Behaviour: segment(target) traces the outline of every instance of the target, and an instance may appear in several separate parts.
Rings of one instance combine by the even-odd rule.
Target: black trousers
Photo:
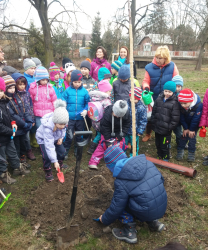
[[[162,159],[166,159],[168,160],[170,159],[169,154],[169,146],[171,139],[171,134],[169,135],[161,135],[157,133],[155,133],[155,142],[157,149],[157,153],[158,157]]]
[[[26,155],[26,144],[25,142],[26,138],[26,134],[18,136],[15,136],[13,140],[14,140],[15,147],[17,152],[18,157],[21,158],[21,156]]]

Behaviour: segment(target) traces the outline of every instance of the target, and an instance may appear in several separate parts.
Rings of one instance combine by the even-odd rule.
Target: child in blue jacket
[[[83,87],[82,80],[82,76],[81,71],[77,70],[73,70],[71,74],[71,85],[64,92],[62,96],[62,98],[66,101],[67,105],[67,110],[69,114],[69,121],[67,130],[66,137],[64,144],[66,151],[66,155],[68,154],[71,144],[73,137],[74,131],[83,131],[84,129],[84,124],[85,124],[83,119],[87,114],[88,107],[88,103],[90,99],[90,97],[87,90]],[[79,136],[76,137],[77,141],[81,141],[83,139]]]
[[[199,96],[189,89],[183,89],[185,90],[181,90],[178,96],[178,101],[180,102],[181,106],[180,121],[183,127],[183,135],[181,136],[179,145],[177,149],[177,154],[176,159],[178,160],[182,160],[183,158],[185,146],[188,141],[188,157],[186,161],[191,162],[195,161],[196,141],[196,137],[199,126],[199,123],[201,118],[203,105]]]
[[[124,225],[124,229],[113,228],[112,232],[115,237],[120,240],[123,240],[129,243],[137,243],[137,236],[135,228],[136,224],[133,219],[134,216],[135,218],[142,222],[147,222],[150,230],[155,231],[161,231],[164,229],[164,225],[157,220],[165,214],[167,203],[167,195],[164,186],[164,179],[153,163],[147,160],[144,154],[129,158],[126,155],[122,149],[116,146],[111,146],[104,152],[104,158],[106,165],[110,170],[115,178],[114,187],[114,192],[110,207],[106,210],[104,214],[100,216],[100,220],[103,224],[108,225],[112,223],[118,218]]]

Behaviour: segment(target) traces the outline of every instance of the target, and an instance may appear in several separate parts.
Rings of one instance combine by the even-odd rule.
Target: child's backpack
[[[101,120],[103,116],[104,110],[104,109],[101,103],[99,102],[89,102],[88,105],[88,117],[94,121],[96,121],[96,122]]]

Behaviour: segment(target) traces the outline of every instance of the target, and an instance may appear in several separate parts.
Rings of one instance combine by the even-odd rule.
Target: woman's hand
[[[57,145],[61,145],[63,141],[63,139],[62,138],[58,139],[57,144]]]

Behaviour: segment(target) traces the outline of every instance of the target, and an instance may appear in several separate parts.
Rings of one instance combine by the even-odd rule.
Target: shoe
[[[151,137],[151,134],[146,134],[144,138],[142,140],[143,142],[147,142]]]
[[[20,167],[16,169],[14,169],[13,174],[14,175],[16,176],[21,175],[25,175],[30,173],[30,170],[26,170],[26,168],[25,163],[20,163]]]
[[[181,161],[179,160],[183,160],[184,153],[184,149],[180,150],[177,150],[177,153],[176,160]]]
[[[202,159],[205,161],[207,161],[208,160],[208,156],[206,156]]]
[[[89,165],[87,166],[91,169],[98,169],[97,166],[98,165]]]
[[[39,145],[36,140],[35,135],[35,133],[30,133],[30,143],[32,147],[37,148],[39,147]]]
[[[137,243],[137,232],[135,228],[136,228],[136,223],[134,222],[135,223],[130,223],[124,224],[124,228],[123,229],[115,228],[112,229],[112,233],[116,239],[122,240],[128,243],[134,244]]]
[[[31,149],[27,151],[27,158],[33,161],[37,159],[36,158],[33,152],[32,153],[32,149]]]
[[[11,178],[11,174],[10,176],[9,172],[5,172],[6,173],[2,173],[0,176],[0,180],[4,183],[10,184],[14,184],[16,181],[16,179]]]
[[[52,174],[53,173],[49,173],[47,174],[46,172],[45,177],[46,181],[50,182],[54,180],[54,178]]]
[[[188,144],[185,145],[185,150],[188,150]]]
[[[31,165],[30,164],[26,162],[26,156],[24,155],[20,157],[20,163],[25,164],[23,165],[27,168],[25,169],[30,169],[31,167]]]
[[[207,166],[208,166],[208,160],[205,160],[202,164],[202,165]]]
[[[150,230],[151,231],[160,232],[164,229],[165,225],[157,220],[153,220],[155,221],[149,222],[147,223]]]
[[[88,150],[87,153],[92,155],[96,149],[98,145],[98,143],[95,143],[92,141]]]
[[[59,160],[58,162],[60,167],[60,169],[68,169],[70,167],[66,164],[63,164],[63,161]]]
[[[188,150],[188,156],[187,161],[190,162],[194,162],[195,160],[195,152],[189,152]]]

